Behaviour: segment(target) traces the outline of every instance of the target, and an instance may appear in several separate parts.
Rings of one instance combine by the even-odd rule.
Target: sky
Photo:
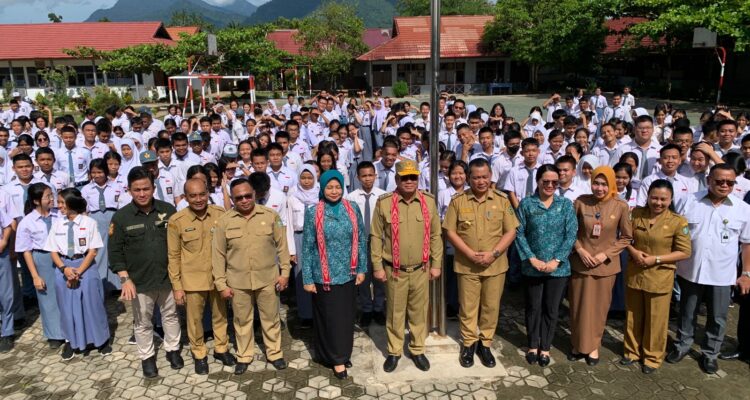
[[[38,23],[49,22],[48,13],[53,12],[62,16],[64,22],[79,22],[85,20],[94,11],[101,8],[109,8],[113,6],[117,0],[0,0],[0,23]],[[216,5],[222,5],[230,2],[233,0],[203,0],[208,3]],[[270,0],[247,0],[257,6]]]

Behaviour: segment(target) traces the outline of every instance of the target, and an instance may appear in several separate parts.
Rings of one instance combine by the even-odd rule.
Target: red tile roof
[[[605,47],[602,51],[603,54],[611,54],[619,52],[625,45],[632,46],[635,39],[632,35],[627,34],[627,30],[632,26],[648,20],[647,18],[637,17],[626,17],[622,18],[606,20],[605,25],[610,32],[605,38]],[[650,37],[645,37],[639,42],[640,47],[648,48],[656,45],[654,41]],[[666,44],[665,39],[661,38],[658,44],[662,45]]]
[[[64,53],[62,49],[74,49],[79,46],[90,47],[100,50],[107,51],[141,44],[174,43],[161,22],[85,22],[81,23],[9,24],[0,24],[0,60],[30,60],[53,59],[66,59],[73,58]]]
[[[302,43],[297,42],[294,37],[298,33],[298,29],[278,29],[267,34],[266,38],[274,43],[275,47],[292,55],[302,55]],[[385,42],[390,39],[390,29],[372,28],[367,28],[363,33],[362,39],[369,50]]]
[[[201,31],[200,27],[196,26],[177,26],[173,27],[167,27],[166,29],[170,37],[174,40],[180,40],[180,33],[184,33],[188,35],[192,35],[200,32]]]
[[[417,17],[394,17],[394,30],[392,39],[357,58],[357,60],[364,61],[411,59],[430,59],[430,34],[431,28],[429,16],[421,16]],[[485,24],[492,20],[493,16],[474,15],[476,16],[441,16],[441,25],[440,40],[441,44],[440,57],[445,58],[465,58],[486,56],[480,45]]]

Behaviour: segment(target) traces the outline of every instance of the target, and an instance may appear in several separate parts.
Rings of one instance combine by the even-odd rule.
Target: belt
[[[51,252],[44,250],[39,249],[35,249],[31,251],[35,253],[49,254]]]
[[[62,255],[60,256],[64,259],[71,260],[75,260],[79,259],[84,258],[85,255],[83,254],[76,254],[72,256]]]
[[[418,265],[406,266],[402,266],[398,269],[401,271],[407,272],[412,272],[417,270],[423,268],[423,264],[416,264]],[[386,266],[393,268],[393,264],[390,262],[384,260],[383,263]]]
[[[82,181],[80,182],[75,182],[74,185],[76,187],[84,186],[88,184],[91,181]]]
[[[119,209],[111,207],[106,207],[108,208],[105,208],[104,212],[109,211],[116,211]],[[99,210],[92,211],[92,213],[103,212],[102,210],[98,209]]]

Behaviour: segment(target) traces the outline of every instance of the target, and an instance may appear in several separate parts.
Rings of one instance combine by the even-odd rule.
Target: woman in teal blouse
[[[559,180],[559,171],[554,165],[546,164],[539,167],[536,176],[538,190],[533,196],[522,199],[517,212],[520,225],[517,229],[516,245],[522,262],[522,272],[525,282],[525,315],[528,343],[526,359],[529,364],[537,363],[544,368],[550,363],[549,352],[556,327],[559,309],[571,271],[568,256],[575,243],[578,225],[572,202],[564,197],[555,195]]]
[[[353,345],[354,325],[356,310],[356,288],[364,279],[367,268],[366,236],[360,211],[356,204],[343,199],[344,176],[334,168],[322,174],[320,181],[320,200],[316,206],[308,207],[305,212],[302,246],[302,276],[305,291],[312,293],[313,307],[313,321],[317,361],[333,369],[335,376],[340,379],[346,379]]]

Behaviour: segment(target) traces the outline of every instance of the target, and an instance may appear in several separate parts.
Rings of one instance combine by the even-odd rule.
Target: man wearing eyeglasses
[[[255,203],[255,192],[247,178],[239,178],[231,182],[230,189],[234,207],[222,216],[215,225],[213,243],[212,263],[214,286],[224,299],[232,302],[237,349],[237,362],[234,373],[239,376],[246,371],[254,356],[253,310],[257,303],[265,346],[266,358],[278,371],[287,368],[281,348],[281,325],[277,292],[286,290],[291,267],[285,228],[278,214],[270,208]]]
[[[701,344],[700,368],[710,375],[718,371],[717,360],[726,330],[726,322],[732,286],[737,285],[739,292],[744,295],[750,292],[750,206],[732,194],[736,181],[736,171],[729,164],[717,164],[711,168],[708,178],[708,190],[697,192],[689,197],[682,208],[677,210],[688,219],[693,251],[689,259],[679,262],[677,268],[677,280],[681,289],[680,304],[680,322],[673,350],[665,357],[668,363],[678,363],[688,354],[694,339],[696,309],[705,298],[708,309],[704,340]],[[741,245],[743,273],[736,279],[738,256],[737,249]]]
[[[410,336],[409,349],[412,360],[417,368],[423,371],[429,370],[430,364],[424,353],[425,349],[424,343],[428,332],[427,325],[429,281],[440,276],[441,272],[443,252],[440,223],[434,196],[417,190],[419,173],[417,162],[406,159],[396,164],[396,190],[380,197],[375,207],[370,234],[373,278],[386,283],[386,329],[388,340],[387,357],[383,366],[385,373],[394,371],[402,354],[404,339],[405,321],[408,317]]]
[[[459,317],[462,340],[459,362],[465,369],[473,366],[475,353],[485,367],[492,368],[497,364],[490,350],[498,320],[500,303],[507,271],[509,267],[506,250],[514,241],[519,224],[507,195],[499,190],[491,189],[491,166],[484,158],[477,158],[469,164],[469,190],[452,198],[443,225],[447,239],[453,244],[456,249],[454,269],[458,277],[458,292],[460,307]]]

